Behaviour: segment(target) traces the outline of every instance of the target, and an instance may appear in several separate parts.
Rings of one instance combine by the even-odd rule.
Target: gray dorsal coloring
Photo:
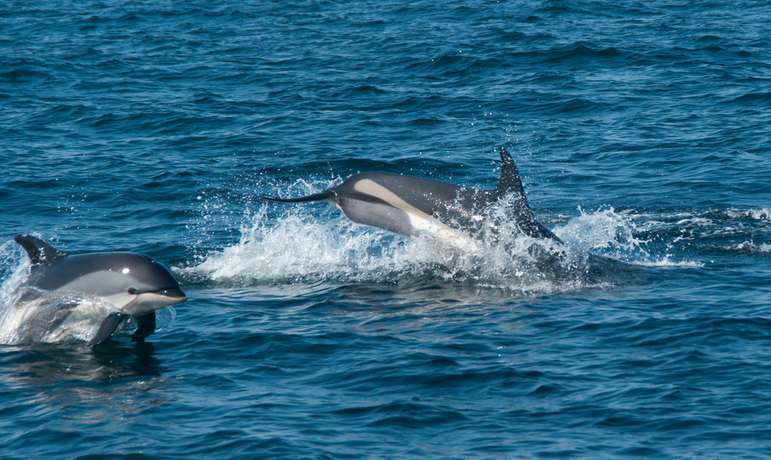
[[[17,235],[14,239],[27,253],[32,265],[49,265],[66,256],[66,253],[55,248],[41,239],[31,235]]]
[[[501,173],[496,190],[500,195],[511,194],[516,194],[521,201],[522,199],[522,204],[527,205],[527,199],[525,195],[524,188],[520,179],[518,170],[511,156],[505,148],[501,147],[499,152],[502,162]]]

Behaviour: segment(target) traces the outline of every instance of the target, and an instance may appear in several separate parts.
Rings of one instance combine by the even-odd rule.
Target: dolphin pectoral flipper
[[[101,324],[97,332],[88,344],[92,346],[98,345],[108,340],[123,320],[129,316],[123,313],[115,312],[109,315]]]
[[[35,265],[45,264],[49,265],[66,256],[64,252],[57,249],[41,239],[31,235],[18,235],[13,238],[26,252],[32,264]]]
[[[132,339],[136,341],[142,341],[154,332],[156,327],[156,315],[154,311],[144,315],[138,316],[134,316],[134,320],[135,320],[137,324],[137,328],[132,335]]]
[[[285,198],[262,196],[261,198],[268,201],[288,203],[296,203],[309,202],[329,200],[333,200],[335,197],[335,193],[334,189],[330,189],[323,192],[302,197],[292,198]]]

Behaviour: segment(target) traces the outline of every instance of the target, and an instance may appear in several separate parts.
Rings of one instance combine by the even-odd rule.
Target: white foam
[[[513,204],[505,201],[491,210],[490,223],[482,231],[482,243],[460,248],[427,235],[411,238],[405,238],[374,228],[353,223],[340,215],[325,219],[316,216],[312,207],[298,206],[279,208],[263,206],[241,226],[239,242],[204,256],[198,265],[177,269],[182,275],[222,284],[276,284],[299,281],[311,283],[321,281],[358,282],[399,282],[423,277],[529,293],[545,293],[579,289],[589,286],[609,285],[607,280],[591,280],[586,277],[586,259],[591,250],[602,249],[627,255],[626,259],[651,259],[634,236],[633,229],[627,217],[610,209],[589,213],[581,211],[581,215],[554,229],[555,233],[565,241],[565,246],[550,240],[539,240],[523,236],[512,216]],[[545,268],[543,256],[560,266]],[[283,214],[271,217],[268,210],[278,210]]]
[[[29,263],[27,258],[21,256],[21,251],[14,241],[8,241],[0,245],[0,263],[5,270],[7,274],[0,288],[0,338],[2,335],[2,331],[8,315],[12,313],[11,308],[17,301],[21,294],[20,287],[29,274]]]
[[[563,226],[556,227],[553,231],[560,239],[570,246],[585,251],[596,249],[608,249],[622,251],[629,251],[638,250],[643,243],[634,236],[634,225],[629,217],[610,208],[587,213],[583,209],[579,208],[580,215],[571,219]]]
[[[751,241],[744,241],[744,242],[731,245],[724,247],[724,249],[729,250],[745,252],[762,253],[771,253],[771,244],[763,243],[755,243]]]
[[[657,259],[640,260],[635,262],[635,265],[654,267],[660,267],[664,268],[668,267],[679,268],[701,268],[705,266],[704,262],[689,260],[673,260],[668,256]]]
[[[99,325],[111,312],[115,311],[115,307],[99,300],[79,297],[57,297],[44,295],[29,301],[21,301],[5,307],[0,318],[0,344],[55,343],[77,341],[89,341],[97,331]],[[62,322],[56,320],[57,312],[67,316]]]
[[[751,218],[751,219],[767,221],[771,220],[771,208],[763,207],[764,208],[740,209],[729,209],[725,212],[727,212],[728,216],[736,218],[737,217]]]
[[[10,273],[0,287],[0,344],[47,343],[55,343],[67,341],[89,341],[101,322],[115,307],[99,300],[73,296],[64,297],[43,294],[31,300],[22,300],[25,290],[24,283],[29,275],[30,266],[27,257],[23,256],[17,245],[12,241],[0,245],[0,260],[4,267],[10,268]],[[49,327],[53,318],[52,313],[67,307],[71,312],[62,323],[54,327]]]

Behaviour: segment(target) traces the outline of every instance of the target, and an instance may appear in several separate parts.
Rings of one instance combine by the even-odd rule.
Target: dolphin
[[[500,148],[501,172],[497,187],[489,190],[460,186],[449,183],[418,177],[381,172],[366,172],[353,175],[339,185],[319,193],[296,198],[262,197],[269,201],[285,203],[300,203],[322,201],[334,203],[351,221],[377,227],[407,236],[428,233],[461,247],[467,235],[473,236],[479,233],[486,217],[485,212],[504,197],[511,197],[514,204],[513,215],[517,225],[523,234],[534,238],[560,240],[537,220],[527,201],[517,168],[511,156],[505,148]]]
[[[31,263],[30,272],[20,301],[29,301],[43,296],[61,298],[82,296],[99,299],[118,308],[104,319],[89,342],[90,345],[98,345],[109,339],[121,323],[130,316],[136,321],[137,328],[132,337],[139,342],[154,332],[156,325],[155,310],[186,301],[186,295],[167,268],[147,256],[129,252],[105,252],[68,255],[35,236],[18,234],[14,239],[26,251]],[[76,305],[64,303],[63,307],[54,312],[56,317],[48,322],[47,327],[61,325]]]

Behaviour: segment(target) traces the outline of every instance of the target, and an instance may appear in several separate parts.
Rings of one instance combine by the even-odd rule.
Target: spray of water
[[[318,281],[396,283],[419,280],[438,280],[507,290],[526,294],[551,293],[611,284],[615,281],[592,276],[592,265],[599,260],[590,255],[596,251],[633,263],[668,266],[675,264],[665,258],[655,259],[645,248],[646,242],[634,237],[634,224],[628,217],[611,209],[584,213],[553,230],[563,242],[528,237],[518,228],[514,202],[503,200],[480,217],[479,233],[460,244],[456,241],[448,242],[427,234],[407,239],[378,229],[356,224],[339,215],[326,219],[318,217],[318,206],[300,206],[279,208],[263,205],[250,214],[240,229],[240,237],[238,243],[208,253],[197,265],[177,269],[183,276],[217,284],[232,285],[252,285]],[[272,217],[269,212],[277,209],[281,214]]]
[[[75,295],[65,295],[42,292],[26,287],[25,282],[29,275],[30,267],[29,261],[13,241],[9,241],[0,245],[0,262],[5,273],[4,280],[0,286],[0,344],[53,343],[87,341],[91,339],[102,320],[116,308],[98,299]]]

